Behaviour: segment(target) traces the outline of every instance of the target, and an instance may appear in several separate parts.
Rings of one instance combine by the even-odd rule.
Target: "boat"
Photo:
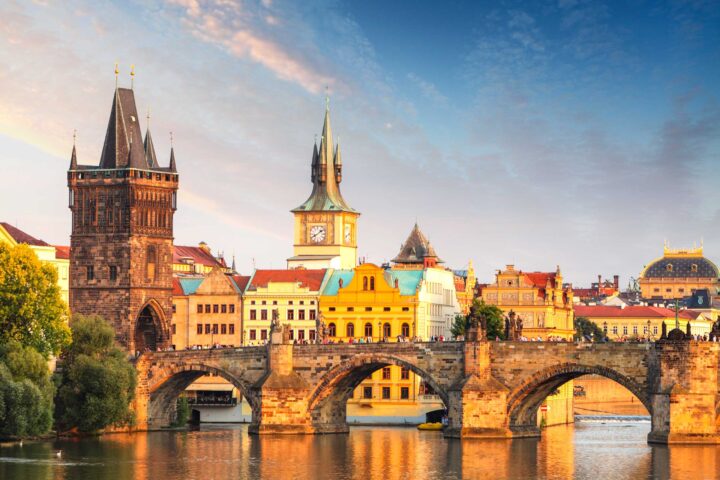
[[[437,431],[442,430],[443,426],[443,424],[439,422],[436,422],[432,423],[423,423],[418,425],[417,428],[420,430]]]

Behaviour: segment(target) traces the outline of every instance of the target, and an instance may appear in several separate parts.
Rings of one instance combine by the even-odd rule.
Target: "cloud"
[[[448,98],[440,92],[434,84],[423,79],[414,73],[411,72],[407,74],[407,78],[419,89],[424,97],[438,104],[447,104]]]

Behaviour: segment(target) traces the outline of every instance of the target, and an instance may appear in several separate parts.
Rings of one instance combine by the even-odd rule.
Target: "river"
[[[626,479],[720,479],[720,446],[651,446],[644,441],[650,426],[648,420],[640,418],[588,418],[571,426],[552,427],[545,430],[541,439],[521,439],[509,441],[447,440],[438,432],[421,432],[413,428],[391,427],[352,427],[349,435],[301,436],[248,436],[246,425],[204,425],[197,431],[115,434],[86,439],[27,442],[22,446],[8,444],[0,446],[0,479],[24,480],[187,479],[207,480],[218,479],[377,479],[381,480],[410,479],[513,478],[567,479],[572,478],[599,480]]]

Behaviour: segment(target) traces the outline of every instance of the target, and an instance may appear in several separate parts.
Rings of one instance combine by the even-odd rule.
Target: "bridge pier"
[[[513,434],[509,427],[509,418],[507,408],[509,389],[491,376],[491,368],[490,345],[487,341],[464,342],[464,369],[465,377],[448,389],[449,400],[448,411],[448,426],[444,431],[444,436],[450,438],[511,438]]]
[[[718,415],[719,397],[719,370],[720,344],[709,342],[679,341],[681,342],[658,342],[655,346],[656,356],[653,367],[657,369],[654,392],[651,396],[652,406],[652,429],[648,437],[649,443],[676,444],[720,444],[720,419]]]

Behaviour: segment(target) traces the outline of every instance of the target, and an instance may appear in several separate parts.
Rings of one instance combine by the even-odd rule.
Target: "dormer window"
[[[695,273],[698,272],[698,265],[696,264],[692,264],[691,267],[691,272]]]
[[[672,272],[673,270],[673,265],[669,263],[669,264],[666,265],[666,269],[668,272]]]

